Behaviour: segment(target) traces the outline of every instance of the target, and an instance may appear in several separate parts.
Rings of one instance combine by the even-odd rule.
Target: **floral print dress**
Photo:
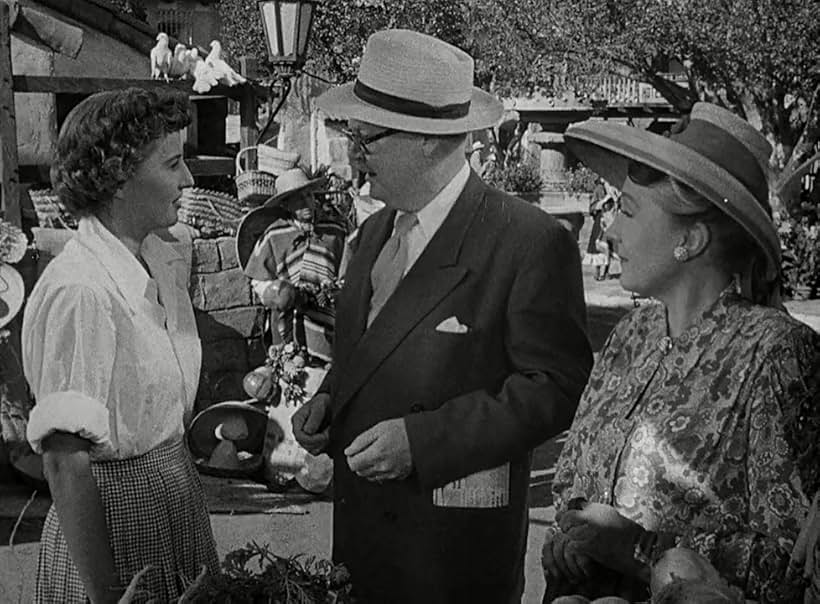
[[[789,555],[807,512],[810,495],[817,489],[820,418],[820,335],[783,312],[750,304],[730,291],[725,294],[677,339],[668,337],[665,307],[657,303],[636,309],[615,327],[594,367],[557,466],[553,487],[556,510],[561,511],[574,496],[610,505],[646,529],[674,536],[676,544],[697,550],[748,597],[765,602],[792,602],[803,587],[787,580]]]

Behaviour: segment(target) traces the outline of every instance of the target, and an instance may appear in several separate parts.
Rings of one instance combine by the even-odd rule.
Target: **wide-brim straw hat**
[[[281,174],[276,180],[276,194],[268,199],[259,207],[251,211],[243,217],[237,229],[236,244],[237,257],[240,267],[244,269],[252,253],[257,240],[275,220],[291,217],[293,211],[300,207],[289,207],[288,201],[303,193],[319,191],[329,183],[327,177],[322,177],[310,179],[301,168],[294,168]]]
[[[234,442],[237,450],[251,453],[262,454],[267,426],[268,416],[264,411],[247,403],[239,401],[227,401],[209,406],[197,414],[192,421],[189,430],[188,438],[191,451],[195,457],[209,458],[220,441],[216,434],[216,428],[231,417],[240,416],[245,422],[248,428],[248,437]]]
[[[629,161],[636,161],[655,169],[688,186],[713,203],[743,227],[766,255],[766,278],[771,281],[779,275],[781,262],[780,243],[773,221],[767,212],[769,191],[766,168],[772,148],[764,137],[747,122],[729,111],[710,103],[700,102],[694,105],[687,125],[679,132],[666,136],[620,123],[597,120],[591,120],[571,125],[564,136],[570,151],[586,165],[618,189],[622,189],[626,179]]]
[[[329,116],[339,119],[354,119],[382,127],[423,134],[459,134],[495,126],[500,122],[504,106],[495,97],[473,85],[474,61],[467,53],[437,38],[409,30],[394,29],[375,32],[368,40],[355,81],[329,90],[317,98],[317,106]]]
[[[19,312],[23,304],[25,296],[25,288],[23,278],[17,270],[8,264],[4,263],[0,263],[0,329],[11,322]]]

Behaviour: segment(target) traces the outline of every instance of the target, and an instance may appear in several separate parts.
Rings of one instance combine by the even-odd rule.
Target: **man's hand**
[[[319,393],[297,410],[291,419],[294,436],[300,445],[313,455],[318,455],[326,449],[329,438],[329,427],[330,395],[326,393]]]
[[[399,418],[382,421],[359,435],[353,441],[344,451],[350,468],[356,474],[366,479],[377,482],[382,482],[386,480],[396,480],[405,478],[412,472],[412,457],[404,419]]]

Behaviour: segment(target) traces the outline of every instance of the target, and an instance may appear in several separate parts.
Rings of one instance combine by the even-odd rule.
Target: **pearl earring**
[[[673,255],[676,261],[681,262],[686,262],[689,258],[689,254],[688,249],[683,246],[676,246],[673,251]]]

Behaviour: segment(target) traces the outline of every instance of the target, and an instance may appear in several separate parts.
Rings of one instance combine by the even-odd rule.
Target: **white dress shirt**
[[[408,253],[408,261],[404,274],[406,274],[418,259],[446,218],[465,187],[470,175],[470,165],[465,161],[463,167],[443,189],[423,208],[416,213],[418,223],[407,233]],[[398,211],[396,220],[403,213]]]
[[[55,431],[74,433],[95,443],[90,452],[93,460],[123,459],[146,453],[162,443],[182,437],[196,396],[201,365],[201,348],[187,285],[189,276],[187,263],[170,245],[151,233],[142,243],[141,254],[150,271],[150,276],[131,252],[94,217],[80,219],[78,231],[61,252],[45,269],[29,297],[24,315],[22,345],[24,372],[36,399],[27,428],[27,437],[35,452],[42,452],[42,440]]]

